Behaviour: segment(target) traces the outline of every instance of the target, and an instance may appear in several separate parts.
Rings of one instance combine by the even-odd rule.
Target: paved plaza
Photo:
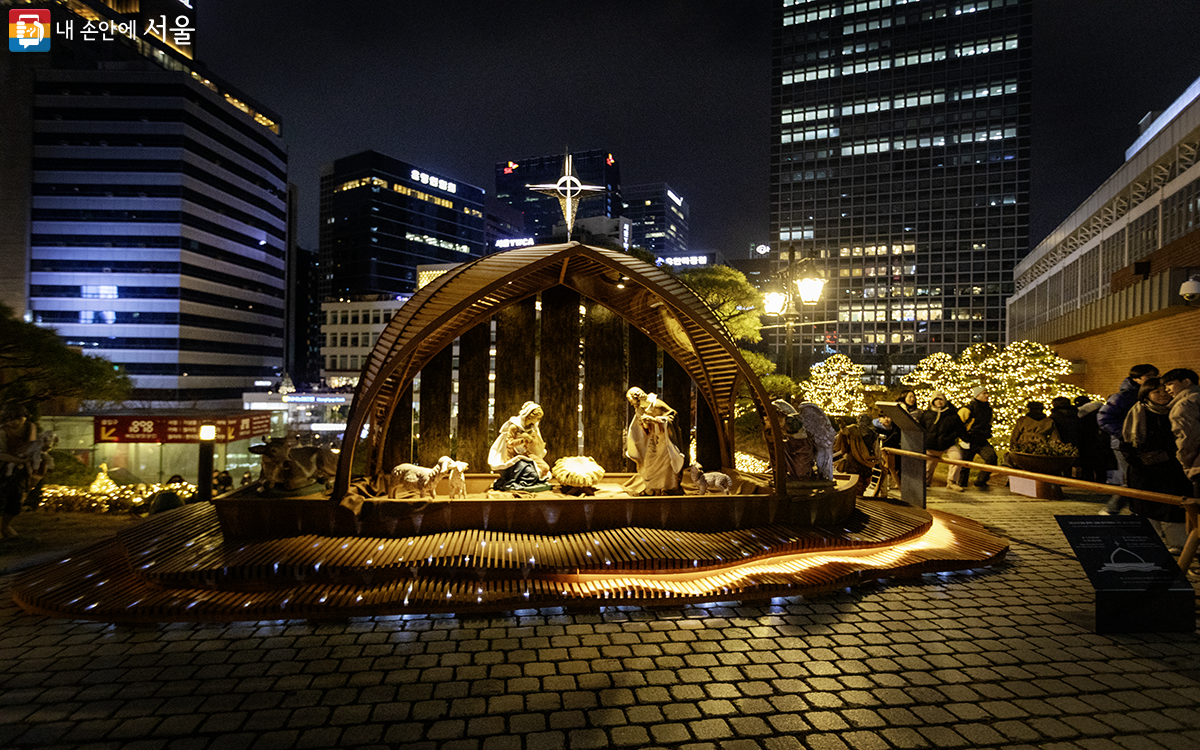
[[[1072,495],[1070,501],[1033,501],[994,487],[991,492],[957,495],[931,490],[930,506],[975,519],[1012,541],[1008,560],[996,569],[939,575],[808,598],[787,598],[746,605],[725,601],[680,609],[605,608],[598,611],[527,610],[474,620],[445,615],[366,618],[327,623],[288,621],[122,627],[28,616],[12,603],[12,574],[0,579],[0,747],[231,749],[375,747],[453,750],[538,750],[596,748],[686,748],[690,750],[952,748],[1200,749],[1200,639],[1191,634],[1099,635],[1092,632],[1092,590],[1053,519],[1055,514],[1094,514],[1100,498]]]

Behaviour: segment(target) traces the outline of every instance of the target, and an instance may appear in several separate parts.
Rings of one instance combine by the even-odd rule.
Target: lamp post
[[[797,301],[806,306],[815,306],[820,299],[826,280],[823,273],[816,265],[815,253],[796,262],[794,245],[788,245],[788,265],[780,275],[783,282],[782,287],[783,291],[773,290],[764,295],[764,309],[769,314],[783,317],[785,332],[785,375],[794,378],[793,353],[793,325],[798,315],[796,308]]]
[[[216,425],[206,424],[200,426],[199,435],[199,451],[197,491],[196,502],[212,502],[212,479],[214,452],[214,443],[216,435]]]

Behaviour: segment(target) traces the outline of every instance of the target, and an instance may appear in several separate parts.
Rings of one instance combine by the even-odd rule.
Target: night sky
[[[690,202],[691,247],[743,258],[749,245],[768,239],[771,2],[764,0],[606,0],[602,2],[446,2],[203,0],[197,3],[197,56],[214,72],[281,117],[289,153],[290,178],[301,189],[300,244],[316,250],[318,175],[323,163],[369,148],[494,193],[493,166],[497,161],[594,148],[610,150],[620,162],[623,183],[667,182]],[[1146,111],[1165,109],[1200,73],[1200,60],[1195,54],[1200,18],[1199,0],[1042,0],[1035,4],[1031,245],[1050,233],[1120,165]]]

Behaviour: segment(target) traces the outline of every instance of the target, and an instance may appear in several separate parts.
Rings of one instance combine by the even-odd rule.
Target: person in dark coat
[[[898,488],[900,484],[899,462],[896,456],[881,450],[885,448],[892,448],[899,449],[901,444],[901,429],[892,422],[891,418],[885,415],[873,420],[872,425],[879,439],[879,454],[878,458],[881,466],[886,468],[893,486]]]
[[[1128,376],[1122,382],[1117,392],[1111,395],[1100,409],[1097,420],[1100,428],[1110,436],[1110,445],[1118,465],[1117,476],[1113,478],[1112,484],[1126,486],[1125,476],[1127,469],[1127,455],[1131,449],[1124,441],[1122,435],[1124,420],[1128,412],[1138,400],[1138,393],[1142,384],[1151,377],[1158,377],[1160,371],[1152,364],[1140,364],[1132,367]],[[1128,498],[1114,493],[1100,515],[1117,515],[1128,505]]]
[[[1050,416],[1053,421],[1057,432],[1061,440],[1074,446],[1077,450],[1080,448],[1081,438],[1078,409],[1068,398],[1061,397],[1052,398]]]
[[[1107,472],[1118,467],[1110,446],[1109,436],[1098,427],[1097,418],[1101,403],[1080,395],[1075,401],[1078,418],[1078,446],[1080,453],[1076,465],[1079,469],[1079,479],[1102,484],[1107,483]]]
[[[1122,439],[1133,448],[1128,455],[1128,487],[1178,496],[1190,494],[1191,483],[1177,457],[1176,444],[1169,417],[1171,398],[1159,378],[1149,378],[1139,387],[1139,401],[1131,407],[1124,421]],[[1181,549],[1187,537],[1185,513],[1183,507],[1130,497],[1130,508],[1133,513],[1145,516],[1165,538],[1169,547]]]
[[[910,414],[914,420],[917,420],[922,411],[918,406],[916,393],[912,390],[906,390],[901,392],[897,400],[898,405]]]
[[[972,392],[972,399],[969,404],[959,409],[958,414],[964,426],[964,438],[968,448],[961,450],[962,460],[971,462],[978,456],[981,463],[997,465],[997,455],[990,442],[993,424],[993,410],[989,402],[989,393],[985,386],[977,386]],[[952,470],[947,486],[950,490],[963,492],[969,479],[970,469],[958,467],[958,472]],[[980,471],[975,482],[975,488],[985,491],[989,489],[988,482],[991,475],[989,471]]]
[[[935,393],[929,408],[921,412],[918,421],[925,433],[926,454],[933,456],[941,456],[954,444],[963,430],[963,426],[955,408],[947,399],[944,393]],[[931,486],[938,462],[929,460],[926,465],[926,486]]]

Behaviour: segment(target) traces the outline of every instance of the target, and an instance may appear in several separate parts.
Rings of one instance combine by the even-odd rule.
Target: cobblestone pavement
[[[24,615],[11,601],[11,575],[0,580],[0,746],[86,748],[317,748],[373,746],[453,750],[531,750],[645,747],[734,750],[1030,747],[1140,750],[1200,748],[1200,641],[1195,634],[1098,635],[1091,632],[1092,593],[1052,516],[1095,513],[1099,505],[1077,501],[1045,502],[1012,496],[998,487],[990,493],[932,494],[930,506],[977,519],[1012,541],[1009,558],[998,570],[931,576],[807,599],[789,598],[748,606],[728,602],[678,609],[609,608],[585,613],[533,609],[479,620],[436,615],[370,618],[327,624],[293,621],[129,628]]]

